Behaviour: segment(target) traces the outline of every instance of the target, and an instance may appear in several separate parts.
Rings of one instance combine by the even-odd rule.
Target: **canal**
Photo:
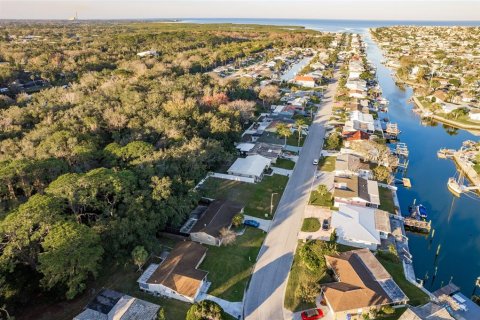
[[[443,147],[458,149],[468,139],[478,141],[477,137],[466,131],[444,126],[440,123],[430,126],[422,125],[420,118],[412,111],[413,105],[408,102],[413,92],[411,88],[402,89],[395,84],[390,70],[380,63],[383,59],[381,51],[371,38],[368,31],[364,31],[364,40],[368,44],[367,53],[368,59],[376,66],[378,80],[384,95],[390,102],[388,115],[391,121],[398,123],[401,132],[400,141],[406,143],[410,151],[408,168],[406,176],[411,179],[412,189],[399,188],[398,195],[403,215],[408,212],[408,207],[415,199],[426,207],[435,233],[433,239],[408,232],[410,250],[412,254],[416,278],[425,280],[424,284],[427,289],[434,290],[451,280],[461,287],[463,293],[469,296],[472,292],[475,280],[480,274],[480,199],[474,199],[463,195],[459,198],[454,197],[447,189],[447,179],[457,171],[453,161],[438,159],[436,155],[437,150]],[[441,246],[438,258],[436,254],[439,245]],[[434,278],[436,268],[438,272]]]

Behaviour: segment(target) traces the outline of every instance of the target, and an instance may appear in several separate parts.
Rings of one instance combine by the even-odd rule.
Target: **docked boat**
[[[437,157],[442,159],[453,158],[453,157],[455,150],[453,149],[441,148],[437,153]]]
[[[427,220],[428,215],[426,207],[421,204],[417,205],[415,205],[415,201],[417,200],[414,200],[413,204],[409,206],[409,209],[410,217],[415,219],[417,220],[421,220],[425,221],[426,218]]]
[[[461,193],[463,192],[462,187],[454,177],[450,177],[448,180],[447,186],[449,190],[454,196],[459,197],[460,197]]]

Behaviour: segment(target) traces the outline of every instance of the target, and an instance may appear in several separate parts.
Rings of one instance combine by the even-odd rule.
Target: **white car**
[[[313,161],[313,165],[318,165],[319,160],[318,159],[314,159]]]

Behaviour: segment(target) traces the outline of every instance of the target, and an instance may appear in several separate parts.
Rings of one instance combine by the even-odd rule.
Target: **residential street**
[[[325,94],[325,98],[315,119],[309,130],[309,134],[307,138],[294,170],[286,187],[275,214],[270,231],[267,236],[262,247],[245,297],[244,310],[245,319],[265,320],[270,319],[291,319],[293,314],[283,308],[285,292],[287,286],[288,278],[298,240],[298,234],[301,228],[302,220],[309,195],[316,168],[312,163],[314,158],[319,158],[325,132],[324,126],[330,116],[333,105],[333,96],[336,91],[337,81],[329,85]],[[338,70],[333,78],[338,80]]]

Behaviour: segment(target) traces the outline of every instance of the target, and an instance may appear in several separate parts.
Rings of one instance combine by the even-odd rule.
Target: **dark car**
[[[258,228],[260,225],[260,223],[254,220],[245,220],[244,223],[244,225],[253,227]]]
[[[322,229],[325,230],[329,230],[330,226],[330,223],[328,219],[324,219],[322,225]]]
[[[301,316],[302,320],[315,320],[320,319],[324,317],[323,311],[320,309],[312,309],[301,312]]]

